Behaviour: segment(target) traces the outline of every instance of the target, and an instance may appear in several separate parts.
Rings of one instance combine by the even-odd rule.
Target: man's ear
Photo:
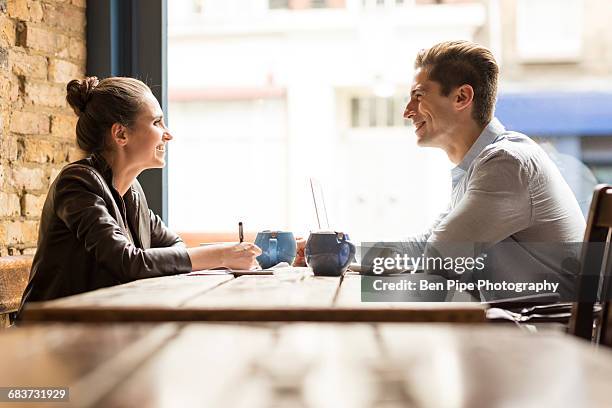
[[[458,87],[455,93],[455,97],[454,104],[457,110],[462,111],[472,105],[474,97],[474,91],[471,85],[465,84],[459,87]]]
[[[123,125],[118,123],[114,123],[111,128],[111,139],[113,143],[120,147],[126,146],[128,139],[126,134],[127,128]]]

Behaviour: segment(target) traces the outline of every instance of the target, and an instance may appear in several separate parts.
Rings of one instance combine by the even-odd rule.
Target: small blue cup
[[[262,250],[262,254],[257,257],[257,260],[262,268],[265,269],[269,268],[281,262],[285,262],[292,264],[296,256],[296,242],[292,232],[278,231],[272,231],[266,230],[258,233],[254,243]]]
[[[314,232],[310,234],[305,247],[305,257],[307,265],[311,267],[315,275],[322,276],[339,276],[346,271],[350,263],[354,259],[356,247],[349,241],[348,235],[341,232]]]

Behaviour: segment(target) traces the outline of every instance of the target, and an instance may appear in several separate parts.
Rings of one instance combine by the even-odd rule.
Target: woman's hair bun
[[[67,93],[66,99],[69,104],[77,115],[80,116],[85,110],[87,105],[93,94],[94,89],[99,83],[98,78],[94,76],[90,77],[87,77],[81,80],[77,79],[74,79],[69,82],[66,87]]]

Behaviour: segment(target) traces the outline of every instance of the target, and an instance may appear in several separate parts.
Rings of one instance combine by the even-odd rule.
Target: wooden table
[[[609,349],[597,349],[580,340],[558,333],[530,334],[508,327],[478,325],[291,323],[242,323],[74,324],[34,324],[0,331],[0,349],[12,351],[3,355],[0,385],[30,387],[69,387],[69,406],[88,407],[262,407],[280,406],[331,407],[609,407],[611,403],[612,353]],[[58,403],[30,404],[20,406],[66,406]]]
[[[0,258],[0,329],[10,325],[10,314],[16,312],[19,308],[23,292],[27,285],[32,262],[32,256],[4,256]]]
[[[142,280],[52,301],[29,305],[22,317],[26,321],[85,321],[108,322],[131,321],[278,321],[377,322],[483,322],[485,318],[485,307],[478,303],[382,302],[361,302],[360,275],[347,273],[344,277],[313,277],[307,268],[291,268],[296,273],[280,276],[242,276],[235,279],[229,274],[199,275],[189,274]]]

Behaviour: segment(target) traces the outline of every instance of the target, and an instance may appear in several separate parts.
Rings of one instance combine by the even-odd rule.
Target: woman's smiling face
[[[127,143],[124,147],[126,155],[129,159],[130,164],[143,169],[154,168],[161,168],[165,166],[166,143],[174,138],[165,125],[161,108],[155,97],[150,93],[146,93],[143,98],[141,109],[133,125],[126,129]]]

